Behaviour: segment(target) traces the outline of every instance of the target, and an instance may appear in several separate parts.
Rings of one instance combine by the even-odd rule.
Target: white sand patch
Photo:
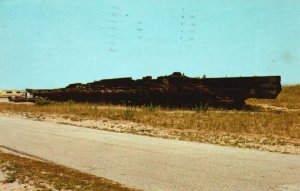
[[[6,175],[2,172],[0,170],[0,190],[7,191],[34,191],[39,190],[34,187],[30,185],[26,184],[21,184],[17,181],[15,181],[12,183],[5,183],[6,177]]]

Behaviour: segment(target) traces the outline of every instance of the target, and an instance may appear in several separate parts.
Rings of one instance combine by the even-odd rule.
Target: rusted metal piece
[[[27,91],[37,97],[41,97],[56,101],[65,101],[72,100],[78,102],[96,102],[116,104],[137,105],[145,105],[150,104],[168,107],[192,107],[205,104],[210,106],[233,107],[239,107],[244,105],[246,99],[251,98],[275,99],[281,90],[280,76],[248,77],[205,78],[190,78],[185,76],[178,72],[174,72],[172,75],[159,77],[153,80],[151,76],[144,77],[143,79],[134,80],[130,78],[107,79],[85,84],[78,83],[69,85],[65,88],[55,89],[49,89],[39,90],[27,89]]]

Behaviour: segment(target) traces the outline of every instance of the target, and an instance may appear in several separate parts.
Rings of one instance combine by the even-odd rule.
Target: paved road
[[[29,154],[38,156],[45,159],[86,172],[111,179],[130,186],[143,189],[156,191],[163,190],[284,190],[300,190],[300,156],[225,147],[180,141],[117,133],[42,122],[0,116],[0,144]]]

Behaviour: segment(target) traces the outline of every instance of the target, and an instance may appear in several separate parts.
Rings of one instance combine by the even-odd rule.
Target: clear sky
[[[85,83],[105,78],[124,77],[130,76],[137,78],[148,75],[155,77],[169,74],[176,70],[193,77],[205,75],[209,77],[240,76],[281,75],[283,84],[291,84],[300,83],[300,0],[167,0],[0,0],[0,89],[48,88],[63,87],[70,83],[81,82]]]

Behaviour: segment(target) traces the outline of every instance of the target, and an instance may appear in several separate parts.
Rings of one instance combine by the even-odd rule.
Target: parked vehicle
[[[33,95],[28,92],[25,91],[24,90],[20,96],[12,96],[8,97],[9,101],[12,102],[33,102],[37,101],[38,98],[33,97]]]

